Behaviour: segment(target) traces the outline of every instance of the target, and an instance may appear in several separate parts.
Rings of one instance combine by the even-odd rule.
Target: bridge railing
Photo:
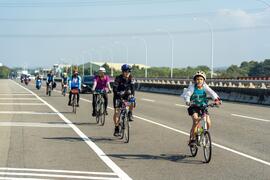
[[[265,89],[269,89],[270,87],[270,80],[246,80],[228,79],[209,79],[208,78],[207,83],[209,86],[218,87],[223,87],[246,88]],[[136,83],[158,84],[163,84],[182,85],[188,85],[194,82],[193,81],[192,79],[180,79],[160,78],[136,78]]]

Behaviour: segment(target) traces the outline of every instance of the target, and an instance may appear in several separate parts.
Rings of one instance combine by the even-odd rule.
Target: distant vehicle
[[[92,92],[93,83],[94,79],[94,76],[91,76],[87,75],[89,76],[84,76],[82,77],[81,92],[82,93]]]

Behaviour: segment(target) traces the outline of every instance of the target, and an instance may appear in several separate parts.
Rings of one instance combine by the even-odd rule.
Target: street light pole
[[[167,34],[170,39],[171,43],[171,73],[170,77],[173,78],[173,74],[174,62],[174,38],[172,34],[168,31],[165,31],[161,29],[157,29],[157,31],[163,31]]]
[[[193,18],[193,20],[196,20],[194,21],[198,20],[198,19],[207,24],[207,26],[208,26],[211,33],[211,78],[213,78],[214,70],[214,32],[212,24],[206,19],[197,18]]]
[[[134,39],[138,39],[143,41],[145,48],[145,66],[146,64],[145,71],[145,78],[149,77],[148,76],[148,49],[147,40],[146,42],[145,38],[141,37],[133,37]]]

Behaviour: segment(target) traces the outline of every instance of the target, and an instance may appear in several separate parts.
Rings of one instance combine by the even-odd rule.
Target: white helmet
[[[196,77],[199,76],[203,77],[204,79],[205,80],[206,80],[206,76],[205,72],[201,71],[198,71],[198,73],[197,71],[193,77],[194,81]]]
[[[103,71],[101,72],[106,73],[106,69],[104,67],[100,67],[99,70],[99,71]]]

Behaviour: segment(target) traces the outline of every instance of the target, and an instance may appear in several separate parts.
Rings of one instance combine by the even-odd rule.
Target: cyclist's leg
[[[211,120],[209,114],[206,115],[207,126],[208,130],[211,128]]]
[[[80,97],[80,91],[77,95],[77,105],[79,105]]]
[[[190,133],[191,137],[191,139],[195,139],[195,135],[194,134],[196,133],[194,133],[197,126],[198,126],[200,118],[199,120],[199,118],[198,113],[194,113],[191,117],[192,117],[193,123]]]
[[[108,95],[106,94],[103,95],[104,101],[105,112],[107,113],[108,99]]]
[[[70,106],[71,105],[71,101],[72,93],[70,90],[69,95],[69,100],[68,105]]]
[[[93,112],[92,110],[92,116],[95,116],[96,114],[96,105],[97,97],[94,93],[93,95],[92,102],[92,108]]]

